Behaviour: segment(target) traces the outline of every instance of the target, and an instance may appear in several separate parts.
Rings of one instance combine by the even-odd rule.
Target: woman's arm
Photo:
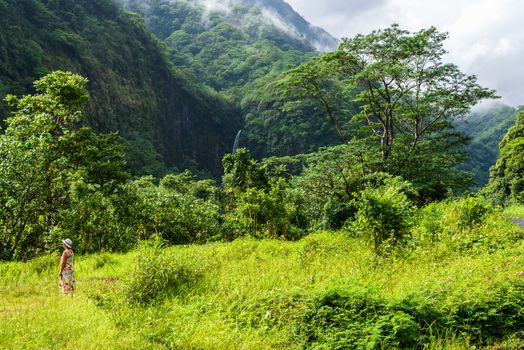
[[[65,268],[67,259],[67,251],[64,251],[64,252],[61,257],[60,268],[60,276],[62,276],[62,273]]]

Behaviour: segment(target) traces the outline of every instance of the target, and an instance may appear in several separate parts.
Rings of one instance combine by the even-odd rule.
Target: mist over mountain
[[[285,32],[296,39],[303,40],[321,52],[333,50],[337,47],[339,40],[323,29],[312,25],[299,14],[286,2],[282,0],[163,0],[159,1],[143,0],[114,0],[125,8],[137,10],[146,15],[146,20],[151,27],[156,25],[150,21],[148,15],[155,11],[155,8],[159,6],[176,6],[182,3],[195,7],[199,7],[205,11],[203,21],[205,22],[212,13],[219,14],[229,21],[241,27],[250,21],[252,25],[256,24],[252,18],[242,16],[236,17],[239,6],[244,7],[256,13],[269,24]]]
[[[340,41],[323,29],[312,25],[294,10],[287,2],[280,0],[237,0],[235,1],[248,5],[257,6],[263,10],[263,15],[273,21],[279,28],[286,29],[293,35],[304,38],[309,43],[319,51],[323,52],[335,50]]]
[[[183,68],[192,74],[194,78],[229,96],[238,102],[250,92],[258,79],[277,74],[297,65],[318,54],[318,49],[335,49],[339,41],[323,30],[312,26],[283,1],[277,0],[117,0],[122,9],[140,14],[149,29],[167,45],[172,62],[178,67]]]

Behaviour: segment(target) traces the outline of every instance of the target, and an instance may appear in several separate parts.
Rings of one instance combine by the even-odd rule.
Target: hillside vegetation
[[[507,204],[522,204],[524,201],[524,140],[524,111],[520,111],[517,117],[516,123],[508,131],[500,143],[500,155],[495,165],[491,168],[490,175],[490,181],[487,187],[488,191],[491,195],[498,203]]]
[[[471,137],[471,141],[466,147],[469,158],[460,168],[470,172],[474,175],[474,188],[481,188],[487,184],[489,177],[489,169],[495,164],[499,154],[499,144],[510,127],[514,125],[518,109],[501,104],[496,104],[487,108],[473,112],[462,120],[458,121],[457,129]]]
[[[124,139],[129,169],[133,174],[149,174],[162,175],[169,169],[180,167],[203,168],[216,175],[220,174],[220,161],[223,154],[230,150],[235,134],[241,126],[240,113],[236,107],[196,80],[188,78],[186,72],[172,65],[163,45],[147,30],[138,16],[122,12],[111,0],[58,1],[52,0],[1,0],[0,5],[0,28],[0,101],[8,93],[20,95],[33,92],[32,82],[57,69],[72,71],[84,75],[89,81],[90,101],[85,111],[87,116],[82,122],[100,132],[118,131]],[[6,105],[1,104],[0,116],[3,121],[7,116]]]
[[[273,84],[283,72],[318,55],[318,50],[327,51],[336,49],[339,41],[322,30],[310,25],[286,3],[280,0],[223,0],[211,3],[197,0],[158,0],[154,1],[126,0],[120,2],[125,10],[138,13],[144,18],[145,24],[168,48],[171,60],[175,66],[184,68],[196,79],[204,82],[239,106],[244,117],[240,145],[249,148],[257,159],[272,156],[293,155],[315,151],[324,146],[336,145],[339,140],[319,110],[310,104],[297,111],[289,111],[282,108],[286,100],[276,94]]]
[[[286,70],[289,66],[293,66],[316,54],[315,43],[330,49],[336,49],[337,40],[319,28],[312,30],[312,26],[303,19],[283,1],[277,0],[269,1],[223,0],[211,3],[197,0],[179,0],[175,1],[159,0],[146,2],[138,0],[122,1],[126,10],[138,13],[145,19],[145,23],[158,38],[164,41],[169,49],[172,61],[176,66],[185,67],[201,80],[216,89],[240,99],[246,94],[244,88],[260,78]]]
[[[282,78],[281,73],[317,56],[318,50],[333,51],[339,42],[324,31],[309,24],[287,4],[280,0],[220,0],[213,6],[198,0],[113,1],[106,0],[67,2],[36,0],[2,0],[0,8],[5,15],[0,21],[3,29],[0,35],[0,99],[10,92],[19,95],[32,92],[31,82],[54,70],[59,69],[77,72],[88,78],[91,97],[84,122],[99,132],[118,131],[124,139],[128,170],[134,175],[163,175],[169,170],[180,171],[187,168],[219,177],[221,173],[220,158],[231,149],[236,132],[243,129],[239,144],[248,148],[257,159],[272,156],[285,156],[314,152],[322,147],[340,144],[340,139],[321,107],[305,99],[290,107],[291,96],[283,96],[275,87],[275,82]],[[475,172],[475,189],[487,182],[488,168],[495,163],[497,143],[509,124],[498,117],[510,116],[510,106],[474,115],[458,129],[473,137],[472,145],[467,149],[471,159],[462,169]],[[350,129],[349,122],[360,108],[350,95],[341,107],[340,122]],[[0,103],[0,111],[5,119],[6,106]]]

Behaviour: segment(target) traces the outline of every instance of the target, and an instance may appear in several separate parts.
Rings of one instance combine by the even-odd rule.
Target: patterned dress
[[[61,275],[60,284],[61,289],[63,293],[67,294],[71,292],[74,292],[75,288],[74,263],[74,253],[72,249],[68,249],[63,252],[61,259],[61,266],[63,267]]]

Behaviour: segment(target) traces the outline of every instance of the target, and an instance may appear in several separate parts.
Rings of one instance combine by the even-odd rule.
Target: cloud
[[[347,16],[356,16],[366,11],[377,7],[386,3],[388,0],[355,0],[351,1],[343,0],[317,1],[305,0],[295,0],[287,2],[295,8],[305,10],[301,13],[307,17],[313,16],[328,21],[334,13],[343,13]]]
[[[232,10],[232,5],[231,1],[227,0],[189,0],[191,1],[199,4],[203,7],[206,12],[206,16],[207,15],[211,12],[216,12],[228,15]]]
[[[351,1],[333,0],[314,1],[306,0],[287,0],[290,4],[309,21],[338,37],[350,37],[358,33],[366,34],[375,29],[383,28],[395,23],[410,31],[416,31],[434,25],[441,31],[448,31],[450,36],[445,45],[449,53],[444,59],[458,65],[465,73],[477,75],[481,83],[487,87],[496,89],[503,98],[503,102],[515,105],[524,105],[524,88],[520,83],[524,78],[524,69],[521,68],[524,55],[524,32],[521,28],[522,15],[524,11],[524,0],[441,0],[437,1],[419,0],[355,0]]]

